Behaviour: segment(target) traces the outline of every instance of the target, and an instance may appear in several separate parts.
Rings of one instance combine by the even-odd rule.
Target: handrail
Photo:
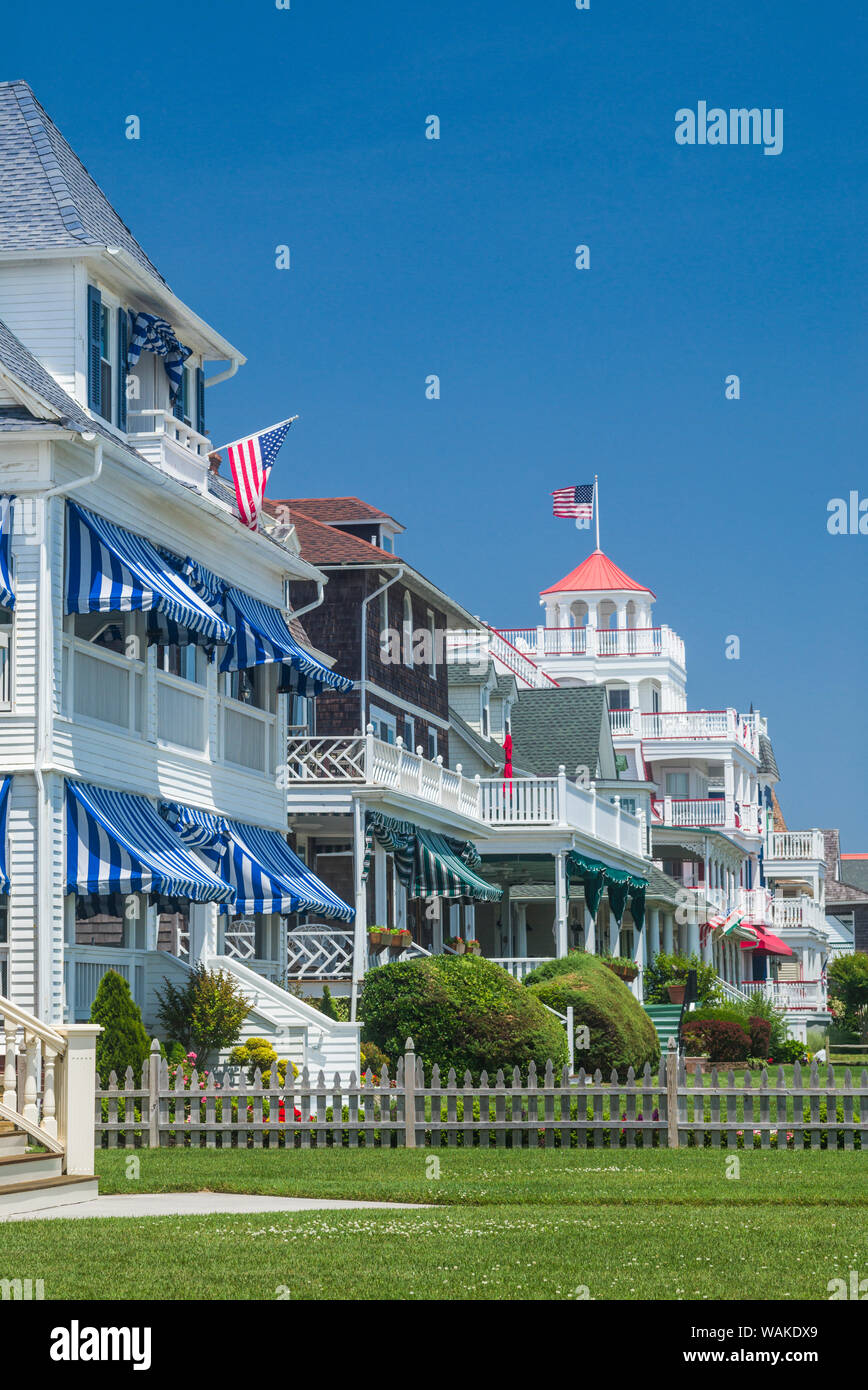
[[[0,996],[0,1016],[40,1038],[44,1043],[48,1044],[59,1057],[66,1052],[67,1040],[61,1034],[3,996]]]
[[[14,1124],[16,1128],[24,1131],[52,1153],[59,1155],[64,1155],[64,1145],[55,1137],[39,1126],[39,1124],[28,1119],[21,1114],[0,1103],[0,1119],[6,1120]]]

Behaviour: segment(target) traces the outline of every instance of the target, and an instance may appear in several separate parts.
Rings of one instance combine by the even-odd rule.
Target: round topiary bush
[[[480,956],[435,956],[384,965],[367,972],[358,1008],[364,1023],[363,1036],[397,1062],[409,1035],[428,1073],[433,1064],[438,1064],[443,1078],[452,1066],[461,1078],[468,1069],[476,1082],[484,1069],[492,1079],[498,1069],[510,1070],[517,1065],[524,1074],[531,1059],[541,1072],[549,1057],[558,1069],[568,1060],[565,1030],[534,995],[500,967]],[[621,983],[608,971],[616,985]]]
[[[571,952],[567,957],[546,962],[528,975],[525,982],[526,991],[544,1004],[564,1014],[569,1005],[573,1006],[576,1037],[575,1066],[591,1073],[599,1069],[607,1081],[613,1069],[623,1078],[630,1065],[639,1074],[647,1062],[653,1066],[660,1061],[659,1039],[651,1019],[627,987],[599,956],[582,952]],[[579,1046],[583,1026],[589,1030],[589,1046],[585,1048]]]

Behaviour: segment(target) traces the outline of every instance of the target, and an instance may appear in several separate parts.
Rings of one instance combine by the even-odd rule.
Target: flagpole
[[[594,482],[594,510],[596,525],[596,550],[600,550],[599,506],[598,495],[598,475],[595,475]]]
[[[270,430],[279,428],[283,424],[291,424],[298,420],[299,416],[297,415],[286,420],[280,421],[276,425],[270,426],[263,430],[257,431],[257,435],[266,433]],[[230,448],[234,444],[242,442],[242,439],[237,439],[217,448],[212,446],[210,453],[221,453],[226,449]]]

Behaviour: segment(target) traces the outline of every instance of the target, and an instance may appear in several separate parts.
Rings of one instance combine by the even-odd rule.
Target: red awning
[[[757,943],[745,941],[741,943],[742,949],[752,949],[778,955],[789,956],[793,955],[792,949],[778,937],[761,926],[754,926],[753,930],[757,932],[758,938]]]

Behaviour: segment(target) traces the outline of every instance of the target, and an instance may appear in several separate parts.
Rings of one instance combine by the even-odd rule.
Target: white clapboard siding
[[[10,262],[0,265],[0,317],[64,390],[73,396],[75,384],[75,282],[73,262],[40,260],[32,262]]]
[[[15,775],[10,792],[8,842],[8,863],[10,882],[9,909],[9,998],[19,1006],[33,1013],[36,1003],[36,939],[33,925],[37,919],[36,902],[36,882],[33,868],[36,860],[37,824],[37,791],[35,778],[31,775]]]

